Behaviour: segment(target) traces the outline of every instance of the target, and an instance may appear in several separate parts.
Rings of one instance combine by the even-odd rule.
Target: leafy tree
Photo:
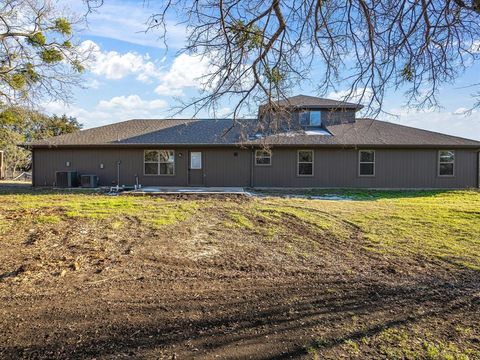
[[[40,101],[42,98],[68,100],[70,93],[70,87],[78,84],[80,74],[84,69],[83,65],[89,56],[89,50],[82,47],[74,42],[72,25],[78,21],[58,11],[51,0],[3,0],[0,4],[0,108],[20,104],[27,105]]]
[[[60,116],[55,115],[49,116],[40,112],[18,107],[10,107],[0,113],[0,149],[4,151],[5,168],[7,172],[12,175],[19,171],[28,171],[31,167],[31,152],[17,146],[19,144],[34,140],[46,138],[76,131],[83,127],[75,118],[64,115]]]
[[[72,117],[68,117],[64,114],[60,116],[54,115],[48,117],[42,114],[41,115],[42,120],[32,124],[33,126],[30,137],[34,140],[39,139],[43,139],[64,134],[74,132],[81,129],[82,125],[78,122],[76,118]]]

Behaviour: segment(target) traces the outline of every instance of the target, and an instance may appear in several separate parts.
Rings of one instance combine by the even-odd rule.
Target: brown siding
[[[175,149],[175,155],[176,163],[174,176],[145,176],[143,166],[143,149],[37,149],[35,152],[34,177],[36,186],[50,186],[53,184],[56,171],[76,171],[80,174],[95,174],[99,176],[101,186],[109,186],[116,185],[117,175],[117,161],[121,161],[120,170],[120,185],[131,185],[135,184],[135,175],[138,175],[140,184],[145,186],[152,185],[175,185],[182,186],[187,185],[187,172],[188,158],[186,149]],[[70,168],[65,165],[68,160],[71,164]],[[104,165],[104,169],[99,168],[102,162]]]
[[[329,110],[325,111],[322,111],[322,122],[327,126],[342,124],[347,123],[354,123],[355,121],[356,114],[354,110]]]
[[[356,114],[354,110],[327,110],[311,109],[311,111],[321,111],[321,116],[322,122],[324,126],[328,126],[349,123],[354,123]],[[292,127],[295,128],[299,126],[299,112],[293,112],[292,115]]]
[[[250,186],[250,176],[251,150],[228,148],[226,149],[209,149],[204,151],[205,155],[205,185],[208,186],[242,186],[240,187]]]
[[[297,177],[296,172],[296,152],[292,149],[273,149],[272,167],[254,167],[254,185],[258,187],[336,187],[381,188],[456,188],[477,187],[477,150],[456,150],[456,168],[454,177],[437,177],[438,150],[432,149],[376,149],[375,176],[371,177],[358,176],[358,151],[353,149],[316,149],[314,156],[314,177]]]
[[[272,167],[253,167],[253,177],[251,172],[252,156],[251,150],[234,148],[211,148],[201,149],[204,153],[205,186],[251,186],[251,177],[255,187],[352,187],[375,188],[462,188],[478,186],[478,150],[456,149],[455,177],[437,177],[437,149],[376,149],[375,177],[359,177],[358,172],[358,151],[353,149],[316,149],[314,156],[314,177],[297,177],[296,172],[297,167],[296,158],[298,148],[273,148]],[[174,176],[143,176],[143,149],[35,149],[34,154],[34,186],[51,186],[54,181],[55,171],[77,170],[80,174],[97,174],[100,178],[100,186],[116,185],[116,161],[121,160],[120,185],[133,185],[137,174],[142,186],[188,186],[188,150],[184,149],[175,149],[176,164]],[[64,166],[67,161],[72,162],[70,167]],[[100,169],[100,163],[105,165],[105,169]]]
[[[289,128],[293,129],[297,129],[301,128],[299,121],[299,113],[302,111],[321,111],[321,116],[322,122],[324,126],[328,126],[351,123],[355,123],[356,114],[355,110],[343,109],[307,109],[303,110],[296,110],[289,113],[282,113],[278,116],[276,121],[280,124]]]
[[[121,160],[120,175],[120,185],[135,185],[135,175],[138,175],[140,184],[144,186],[188,186],[188,149],[175,149],[175,176],[149,176],[143,175],[143,149],[36,149],[35,153],[34,176],[36,186],[53,186],[56,171],[76,171],[80,174],[95,174],[100,176],[100,186],[109,186],[116,185],[117,173],[117,161]],[[206,186],[250,186],[250,150],[230,148],[225,149],[194,149],[203,152],[203,163]],[[69,168],[65,165],[67,160],[72,164]],[[105,164],[103,169],[99,168],[101,163]]]

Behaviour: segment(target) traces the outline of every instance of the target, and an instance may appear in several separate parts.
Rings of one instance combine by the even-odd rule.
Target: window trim
[[[437,153],[437,176],[440,177],[444,178],[445,177],[454,177],[456,172],[456,154],[455,150],[440,149]],[[453,170],[452,174],[450,174],[444,175],[440,174],[440,166],[442,163],[446,164],[450,164],[451,163],[453,166]],[[440,153],[445,151],[452,152],[453,154],[453,162],[441,162],[441,158]]]
[[[255,152],[254,156],[255,158],[255,166],[264,167],[268,167],[272,165],[272,151],[261,149],[256,149]],[[257,152],[259,152],[260,151],[268,151],[270,154],[270,156],[268,157],[270,160],[269,164],[258,164],[257,161],[258,158],[268,158],[264,156],[257,156]]]
[[[168,177],[175,176],[176,172],[176,154],[174,149],[145,149],[143,153],[143,175],[146,176],[160,176],[164,177],[164,176]],[[171,163],[169,162],[164,162],[160,161],[160,156],[159,152],[162,151],[169,151],[173,152],[173,162],[171,162],[173,165],[173,173],[171,174],[160,174],[160,164],[165,163]],[[145,153],[148,151],[156,151],[158,154],[158,162],[145,161]],[[145,165],[146,163],[155,164],[157,164],[157,174],[146,174],[145,171]]]
[[[361,177],[375,177],[376,175],[376,151],[372,149],[360,149],[362,150],[358,150],[358,176]],[[373,164],[373,174],[362,174],[361,171],[361,164]],[[361,161],[361,153],[364,152],[373,152],[373,157],[374,155],[373,161]]]
[[[299,121],[300,126],[311,127],[322,127],[323,122],[322,121],[322,111],[320,110],[303,110],[305,111],[300,111],[298,117],[299,115],[298,123]],[[320,124],[318,125],[312,125],[311,116],[311,114],[314,112],[318,112],[320,115]],[[304,113],[308,113],[308,124],[301,124],[301,114]]]
[[[297,157],[296,161],[297,165],[297,171],[296,173],[297,177],[313,177],[314,175],[314,171],[315,151],[312,149],[298,149],[297,152]],[[312,161],[310,162],[300,162],[303,163],[311,163],[312,165],[312,174],[300,174],[299,172],[300,164],[299,153],[304,151],[307,151],[312,153]]]

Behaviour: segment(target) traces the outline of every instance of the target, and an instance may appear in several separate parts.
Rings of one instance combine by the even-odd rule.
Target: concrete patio
[[[125,194],[223,194],[246,195],[250,195],[244,188],[240,187],[167,187],[156,187],[148,186],[140,189],[129,191],[122,192]]]

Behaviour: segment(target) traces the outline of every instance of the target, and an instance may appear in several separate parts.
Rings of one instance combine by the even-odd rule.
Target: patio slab
[[[241,187],[157,187],[150,186],[131,191],[125,192],[123,193],[136,194],[241,194],[248,195],[249,193],[245,191],[245,189]]]

